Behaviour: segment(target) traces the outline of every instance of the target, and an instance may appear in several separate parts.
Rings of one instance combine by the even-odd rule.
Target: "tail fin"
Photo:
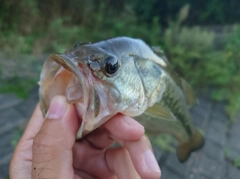
[[[182,163],[186,161],[189,157],[191,153],[203,147],[204,143],[204,139],[202,134],[201,134],[197,129],[191,138],[190,138],[188,142],[179,144],[177,151],[177,155],[180,162]]]

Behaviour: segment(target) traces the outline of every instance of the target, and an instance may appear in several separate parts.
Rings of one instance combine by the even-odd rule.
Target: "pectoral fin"
[[[158,118],[159,118],[171,121],[175,121],[177,120],[175,116],[172,113],[169,108],[167,108],[157,103],[158,104],[156,104],[153,106],[148,108],[145,112],[147,114],[153,117]]]

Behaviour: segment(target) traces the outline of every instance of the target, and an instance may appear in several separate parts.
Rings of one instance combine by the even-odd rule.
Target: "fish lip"
[[[79,69],[78,63],[80,63],[80,62],[75,60],[76,56],[73,55],[69,53],[70,54],[53,54],[49,56],[49,60],[50,59],[54,61],[67,70],[73,73],[80,83],[81,87],[82,87],[83,97],[83,102],[85,107],[87,106],[89,98],[87,86],[87,82],[85,77],[84,75]],[[84,110],[86,110],[85,108]]]

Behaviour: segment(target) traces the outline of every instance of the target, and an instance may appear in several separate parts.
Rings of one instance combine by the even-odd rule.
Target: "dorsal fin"
[[[179,77],[173,70],[163,50],[158,46],[154,46],[153,48],[152,46],[153,51],[165,61],[167,65],[165,68],[166,72],[170,75],[175,82],[175,83],[179,85],[179,86],[182,90],[186,100],[186,102],[188,106],[192,106],[197,104],[197,101],[193,91],[191,87],[183,78],[179,78]]]
[[[161,48],[162,47],[157,46],[153,46],[152,49],[156,55],[160,56],[159,57],[163,59],[163,60],[167,65],[168,66],[169,66],[169,62],[164,52]]]

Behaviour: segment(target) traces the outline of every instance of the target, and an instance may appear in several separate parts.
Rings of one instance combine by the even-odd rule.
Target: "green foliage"
[[[240,86],[240,77],[239,68],[240,58],[238,49],[240,44],[238,44],[240,39],[240,35],[238,36],[236,34],[240,32],[238,28],[235,29],[232,35],[234,37],[230,38],[228,37],[226,44],[229,44],[222,51],[213,50],[214,34],[205,30],[203,30],[198,27],[189,28],[183,27],[176,32],[173,28],[167,30],[165,34],[164,41],[166,51],[175,70],[179,72],[183,76],[193,85],[195,89],[201,89],[204,87],[210,87],[212,90],[212,94],[213,99],[221,101],[228,101],[227,111],[232,118],[236,112],[240,109],[240,94],[239,90]]]
[[[1,51],[7,52],[16,53],[28,54],[33,52],[32,50],[34,43],[34,39],[35,41],[36,37],[34,34],[26,35],[26,36],[18,34],[14,32],[5,32],[1,34],[0,35],[0,45]]]
[[[224,155],[225,159],[229,161],[229,163],[230,161],[232,165],[239,169],[240,169],[240,157],[239,155],[235,155],[233,151],[231,149],[227,148],[225,148],[224,153]]]
[[[204,24],[230,24],[239,22],[240,10],[240,2],[236,0],[190,0],[160,0],[131,0],[133,1],[121,0],[117,1],[113,0],[102,1],[96,0],[68,0],[70,1],[62,0],[46,1],[38,0],[2,0],[0,8],[0,30],[8,31],[10,29],[16,30],[24,34],[31,32],[34,28],[38,28],[39,24],[48,26],[55,18],[72,17],[71,25],[81,25],[87,21],[89,17],[94,16],[95,12],[98,11],[104,1],[108,11],[115,11],[115,14],[121,14],[124,10],[124,6],[131,6],[134,14],[136,15],[138,23],[144,23],[151,24],[153,17],[158,17],[160,23],[164,26],[168,25],[168,20],[174,20],[180,8],[188,3],[192,8],[189,13],[188,19],[185,23],[189,25]]]
[[[212,60],[208,60],[217,52],[213,52],[212,47],[213,42],[214,38],[214,33],[208,32],[198,27],[189,28],[185,27],[179,29],[174,26],[166,30],[164,38],[164,47],[171,63],[176,71],[187,79],[192,84],[196,86],[198,85],[201,86],[206,81],[202,77],[203,70],[204,65]]]
[[[174,145],[176,145],[176,140],[173,138],[174,137],[168,134],[162,134],[158,136],[153,139],[150,138],[151,142],[152,143],[156,145],[154,146],[160,147],[163,152],[167,151],[174,152],[175,152],[175,149]]]
[[[164,47],[171,64],[172,64],[175,71],[176,71],[190,82],[196,91],[199,91],[207,87],[211,89],[211,95],[213,99],[220,101],[224,101],[228,102],[226,109],[232,120],[235,114],[240,108],[240,54],[239,50],[240,44],[240,26],[238,25],[234,26],[230,35],[225,37],[223,49],[217,51],[214,47],[215,39],[215,34],[212,32],[199,27],[181,27],[179,23],[172,23],[170,27],[165,32],[163,40]]]
[[[105,39],[112,38],[118,36],[129,36],[143,39],[147,42],[151,44],[159,44],[160,38],[155,37],[160,35],[161,30],[160,26],[158,22],[158,18],[153,18],[151,25],[143,24],[138,24],[136,16],[133,11],[131,6],[127,5],[124,7],[124,11],[116,15],[114,11],[108,10],[105,4],[101,3],[98,10],[94,11],[94,15],[88,18],[91,23],[87,22],[80,26],[78,25],[65,25],[70,23],[71,19],[70,17],[60,18],[55,19],[47,28],[45,36],[38,39],[41,44],[46,44],[42,50],[46,52],[63,52],[67,49],[72,48],[78,41],[91,42],[97,41]],[[152,33],[149,36],[149,30]]]
[[[240,157],[238,157],[238,158],[234,160],[234,166],[238,168],[240,168]]]
[[[30,78],[32,77],[27,78],[23,78],[16,76],[15,77],[5,80],[1,80],[0,93],[15,93],[18,97],[23,98],[27,98],[29,94],[29,92],[37,83],[36,84],[37,80],[35,79]]]
[[[234,115],[240,108],[240,90],[239,92],[240,86],[240,53],[239,49],[240,45],[240,25],[239,25],[234,26],[234,27],[232,35],[226,39],[226,43],[227,45],[225,49],[226,53],[228,54],[227,57],[225,65],[227,65],[228,73],[227,79],[224,84],[226,89],[228,89],[228,97],[230,105],[227,108],[227,110],[232,117],[234,117]],[[224,66],[224,69],[226,69],[226,66]]]
[[[16,0],[3,0],[1,1],[0,12],[0,31],[6,32],[11,31],[20,31],[25,34],[31,32],[33,26],[37,25],[39,12],[38,5],[37,1],[31,0],[24,0],[20,1]]]
[[[14,93],[20,97],[24,98],[28,97],[29,91],[35,87],[39,78],[39,74],[41,70],[42,63],[35,57],[31,55],[22,55],[18,54],[18,55],[0,53],[0,93]]]

